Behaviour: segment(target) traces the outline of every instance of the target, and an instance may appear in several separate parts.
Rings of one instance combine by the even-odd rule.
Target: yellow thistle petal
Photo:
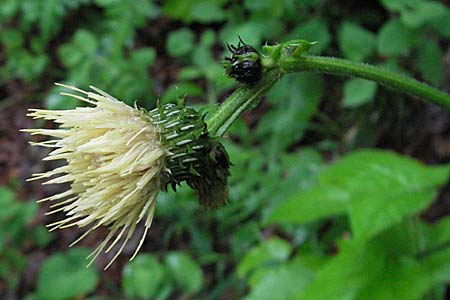
[[[49,153],[45,160],[65,159],[66,165],[44,173],[34,174],[32,179],[48,179],[44,184],[71,183],[69,190],[41,201],[55,201],[51,208],[56,207],[50,214],[62,211],[66,214],[66,218],[48,225],[52,230],[73,226],[88,227],[87,232],[74,242],[78,242],[92,231],[102,226],[107,226],[111,232],[92,254],[92,262],[102,251],[108,252],[122,239],[120,247],[107,267],[118,257],[135,232],[136,225],[143,220],[145,229],[132,259],[142,245],[147,231],[151,224],[154,214],[157,195],[161,188],[160,174],[164,168],[164,161],[168,152],[160,141],[160,133],[158,127],[151,122],[145,112],[127,105],[95,87],[90,88],[95,92],[87,92],[71,86],[60,85],[75,93],[61,93],[85,102],[91,106],[59,111],[32,109],[28,115],[36,119],[50,120],[59,125],[59,129],[28,129],[22,130],[34,134],[45,135],[53,138],[47,141],[31,144],[56,149]]]

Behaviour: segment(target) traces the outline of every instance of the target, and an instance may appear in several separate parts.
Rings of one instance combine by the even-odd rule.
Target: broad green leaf
[[[237,268],[237,273],[239,277],[243,277],[252,271],[262,266],[267,265],[279,263],[287,259],[291,251],[291,247],[288,242],[278,238],[274,238],[262,242],[258,245],[249,250],[242,259],[241,259]]]
[[[177,57],[182,56],[188,54],[194,47],[194,41],[195,35],[190,29],[186,28],[182,28],[175,31],[170,32],[166,44],[166,48],[170,56]]]
[[[203,273],[201,268],[197,262],[192,259],[189,255],[183,252],[169,252],[166,256],[164,260],[166,265],[170,271],[170,275],[175,281],[182,289],[184,291],[188,293],[195,293],[202,289],[203,285]]]
[[[441,83],[444,77],[444,65],[442,60],[444,56],[441,49],[437,43],[431,40],[424,40],[419,50],[418,57],[417,65],[424,79],[437,87]]]
[[[69,299],[82,296],[93,291],[98,283],[98,275],[94,268],[86,268],[86,256],[89,255],[89,250],[80,248],[73,248],[65,253],[57,253],[47,258],[42,265],[39,271],[37,285],[37,298],[43,300],[58,300]]]
[[[377,245],[365,245],[361,247],[355,247],[352,245],[344,245],[340,250],[339,254],[324,265],[317,273],[313,282],[304,292],[300,293],[298,299],[305,300],[309,299],[320,300],[348,300],[357,299],[356,296],[363,288],[367,283],[372,281],[383,268],[382,257]]]
[[[447,8],[442,15],[432,19],[430,25],[433,29],[436,32],[442,37],[444,37],[448,39],[450,38],[450,8]]]
[[[343,102],[345,107],[356,107],[364,104],[372,100],[376,93],[377,85],[375,82],[358,78],[347,80],[344,86],[344,97]]]
[[[393,56],[404,55],[408,54],[410,49],[414,42],[416,37],[416,32],[404,26],[398,19],[394,19],[384,23],[383,27],[380,29],[377,40],[377,47],[379,55],[389,56]]]
[[[326,187],[320,186],[313,188],[295,195],[287,199],[272,211],[272,212],[265,221],[269,223],[284,223],[302,224],[322,218],[344,214],[351,199],[351,194],[344,189],[330,185]]]
[[[165,274],[165,268],[153,255],[147,254],[140,254],[132,261],[126,265],[123,271],[122,286],[126,295],[130,297],[138,297],[143,299],[148,298],[156,297],[159,293],[166,277]]]
[[[435,251],[431,253],[423,259],[424,263],[431,272],[433,277],[436,282],[441,283],[448,283],[450,280],[450,248],[447,244],[446,247],[442,247],[439,251]]]
[[[449,243],[450,239],[450,217],[448,216],[439,221],[438,223],[432,225],[428,225],[426,234],[427,238],[425,249],[422,249],[421,257],[426,265],[432,273],[437,282],[450,282],[450,247]]]
[[[361,244],[350,241],[342,243],[338,254],[327,263],[318,272],[314,280],[304,293],[300,293],[297,299],[332,300],[346,299],[351,300],[362,299],[411,300],[418,299],[434,285],[433,276],[424,263],[412,257],[412,253],[402,252],[402,248],[392,254],[388,245],[384,243],[385,239],[377,239],[366,244]],[[389,236],[389,231],[384,234]]]
[[[317,219],[342,213],[346,213],[349,217],[353,233],[358,240],[368,240],[379,232],[399,222],[406,217],[417,213],[424,209],[435,197],[437,188],[448,180],[450,168],[448,166],[432,167],[426,166],[414,160],[391,152],[371,150],[358,150],[344,157],[320,174],[318,186],[306,192],[300,193],[285,201],[274,210],[267,220],[271,222],[293,223],[300,224]]]
[[[345,57],[351,60],[358,61],[362,61],[369,57],[373,52],[375,45],[376,40],[375,35],[371,32],[363,28],[359,25],[354,23],[344,22],[340,27],[338,31],[338,41],[339,47]]]
[[[265,269],[258,273],[257,279],[251,285],[251,289],[249,295],[243,299],[248,300],[270,300],[274,299],[281,300],[289,300],[293,299],[307,287],[314,277],[314,273],[323,262],[323,260],[320,256],[300,254],[291,261],[285,264],[270,268]]]
[[[445,243],[450,241],[450,216],[447,215],[447,216],[441,219],[436,223],[431,226],[430,226],[428,234],[429,238],[428,244],[429,243],[431,247],[437,247],[441,245],[444,245]]]
[[[417,299],[431,288],[433,281],[431,274],[423,264],[411,258],[406,258],[395,260],[391,260],[387,257],[386,262],[387,262],[382,272],[372,281],[361,291],[360,296],[368,300],[391,299],[413,300]]]

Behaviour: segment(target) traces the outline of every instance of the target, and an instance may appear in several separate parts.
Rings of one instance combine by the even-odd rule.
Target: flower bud
[[[257,52],[255,48],[251,46],[244,43],[239,36],[239,42],[237,48],[236,46],[227,44],[227,46],[232,55],[231,57],[226,57],[224,63],[225,70],[227,75],[235,79],[240,82],[247,84],[256,84],[262,77],[262,67],[259,53]]]

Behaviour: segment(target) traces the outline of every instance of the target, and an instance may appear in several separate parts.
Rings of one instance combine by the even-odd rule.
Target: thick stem
[[[235,120],[246,110],[254,106],[263,94],[264,95],[277,80],[279,76],[278,72],[271,71],[266,73],[258,84],[251,86],[242,86],[235,91],[221,104],[211,117],[206,120],[208,131],[211,136],[222,136]]]
[[[367,64],[351,62],[346,60],[328,57],[299,55],[295,56],[284,57],[276,62],[268,55],[262,60],[263,66],[270,70],[265,72],[262,79],[258,84],[251,86],[244,86],[239,88],[223,102],[215,112],[206,120],[208,131],[211,136],[222,136],[235,120],[246,110],[257,104],[261,96],[268,91],[273,84],[285,73],[304,72],[314,72],[357,77],[371,80],[395,90],[415,96],[427,102],[434,103],[446,108],[450,110],[450,95],[436,89],[409,77]]]
[[[450,110],[450,95],[440,91],[428,85],[411,78],[405,76],[379,67],[372,66],[367,64],[351,62],[346,60],[328,57],[312,56],[302,56],[297,58],[287,58],[279,63],[282,65],[278,66],[287,72],[297,72],[308,71],[338,75],[358,77],[374,81],[378,83],[391,88],[395,90],[415,96],[423,100],[437,104]]]

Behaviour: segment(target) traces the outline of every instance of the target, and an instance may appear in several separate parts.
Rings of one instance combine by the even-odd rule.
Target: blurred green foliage
[[[160,195],[153,231],[160,233],[150,241],[159,250],[151,253],[145,243],[142,252],[112,279],[94,268],[84,269],[87,250],[83,248],[61,249],[41,260],[35,284],[25,292],[27,299],[229,299],[309,299],[320,300],[363,299],[442,300],[450,277],[450,247],[442,247],[450,240],[450,220],[448,216],[430,225],[418,217],[436,198],[440,187],[449,180],[449,164],[426,166],[413,159],[389,151],[356,149],[378,145],[380,116],[402,112],[404,108],[383,105],[398,96],[370,82],[358,79],[342,79],[335,84],[317,74],[294,74],[281,79],[269,92],[262,107],[235,123],[228,133],[233,139],[225,143],[233,163],[230,190],[231,203],[219,210],[205,211],[194,201],[192,192],[186,188]],[[0,4],[0,40],[3,63],[0,67],[0,85],[13,80],[33,91],[28,97],[38,105],[53,109],[73,108],[81,103],[59,95],[52,82],[68,83],[87,90],[89,85],[97,86],[129,104],[137,103],[148,108],[154,106],[157,99],[165,103],[187,95],[188,103],[215,104],[238,85],[224,76],[221,60],[226,53],[225,43],[237,43],[237,36],[256,47],[267,41],[271,43],[297,38],[318,42],[310,51],[315,54],[335,56],[381,65],[413,76],[441,88],[446,75],[443,60],[450,38],[450,12],[448,1],[414,0],[383,0],[370,2],[306,0],[182,1],[114,0],[4,0]],[[34,200],[18,196],[21,187],[0,187],[0,276],[6,299],[19,288],[21,278],[30,266],[29,252],[54,252],[49,242],[58,235],[46,231]],[[333,158],[343,156],[329,166],[330,153]]]

